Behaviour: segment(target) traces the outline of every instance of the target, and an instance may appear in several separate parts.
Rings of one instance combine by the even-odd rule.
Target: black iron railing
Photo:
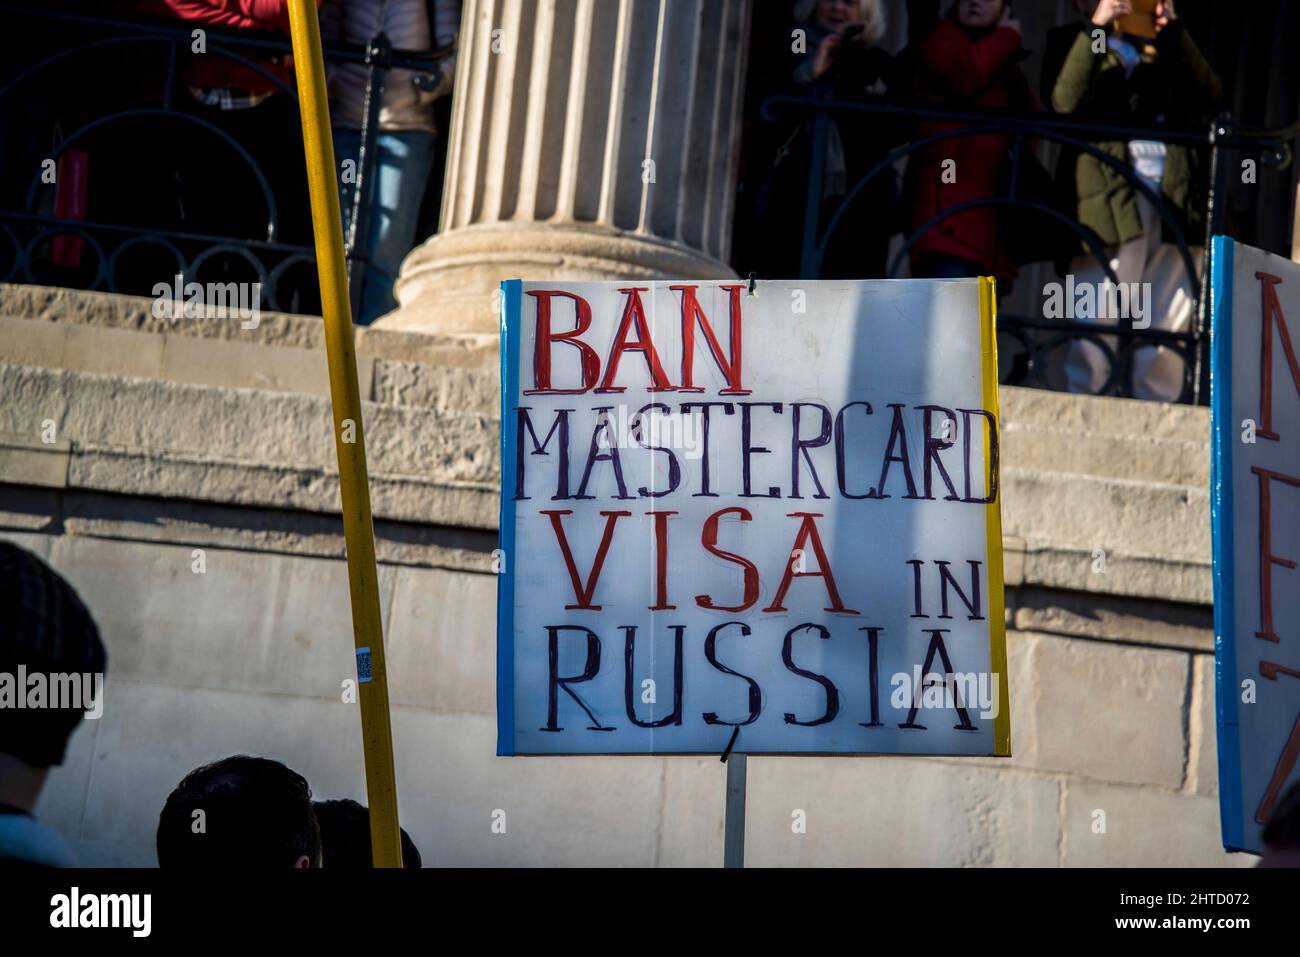
[[[177,274],[199,281],[214,262],[237,263],[240,274],[261,287],[259,308],[303,312],[316,288],[314,251],[308,234],[285,238],[281,205],[257,155],[276,144],[243,144],[227,131],[178,103],[185,95],[179,73],[183,58],[191,55],[195,28],[203,28],[205,55],[253,70],[296,104],[296,91],[283,75],[267,68],[262,57],[292,53],[288,37],[179,21],[135,19],[5,5],[6,27],[11,36],[73,35],[69,43],[21,67],[0,86],[0,110],[11,140],[26,135],[45,135],[48,131],[25,128],[21,118],[32,101],[44,97],[54,75],[73,74],[95,56],[144,59],[149,51],[162,52],[151,102],[113,102],[100,91],[97,101],[110,103],[101,111],[60,129],[57,143],[24,168],[0,171],[9,183],[17,176],[26,185],[0,207],[0,281],[39,283],[114,292],[139,292],[139,271],[126,265],[148,253],[150,275],[167,281]],[[115,125],[147,124],[150,135],[144,143],[127,135],[112,140],[114,150],[167,150],[171,137],[182,130],[200,130],[256,183],[256,195],[240,201],[265,208],[265,223],[256,234],[204,231],[137,221],[128,213],[108,222],[73,218],[50,211],[50,188],[43,164],[57,163],[64,154]],[[384,76],[397,67],[437,76],[439,64],[454,53],[454,47],[428,51],[395,50],[382,33],[365,45],[325,43],[326,65],[349,63],[366,65],[365,114],[349,209],[344,209],[345,243],[354,316],[359,314],[366,273],[365,241],[373,198],[375,142]],[[300,141],[301,131],[295,122],[282,131],[286,142]],[[86,79],[112,89],[113,74],[93,74]],[[75,262],[54,252],[76,242]],[[28,155],[21,149],[8,149],[4,158]],[[177,168],[184,170],[187,157],[177,155]]]
[[[1133,396],[1132,368],[1136,350],[1158,346],[1178,356],[1184,370],[1180,403],[1208,402],[1208,296],[1202,294],[1202,276],[1210,276],[1211,235],[1223,232],[1227,169],[1223,154],[1229,148],[1252,156],[1269,169],[1285,169],[1292,160],[1291,146],[1300,125],[1269,131],[1238,130],[1226,115],[1201,130],[1098,125],[1049,114],[1021,114],[1002,111],[960,112],[873,100],[848,102],[815,95],[810,97],[776,96],[763,103],[762,118],[772,123],[789,114],[801,115],[809,128],[811,152],[803,214],[800,278],[820,278],[830,244],[843,229],[852,228],[852,204],[880,177],[894,175],[895,164],[934,144],[957,138],[1000,134],[1011,138],[1005,188],[994,194],[946,207],[910,232],[888,264],[888,276],[895,276],[921,236],[972,207],[1020,207],[1074,234],[1111,283],[1119,284],[1101,239],[1072,214],[1021,192],[1021,171],[1027,149],[1041,141],[1091,156],[1113,169],[1154,206],[1168,239],[1175,244],[1197,303],[1190,329],[1135,328],[1132,316],[1108,324],[1000,313],[999,338],[1014,347],[1003,365],[1003,380],[1046,388],[1061,388],[1061,383],[1049,380],[1047,356],[1080,341],[1091,343],[1107,361],[1107,374],[1097,394]],[[1097,147],[1098,143],[1141,139],[1204,149],[1210,154],[1205,236],[1187,237],[1168,203],[1129,165]],[[943,123],[941,131],[909,140],[886,152],[848,187],[839,202],[827,209],[822,200],[831,122],[839,116],[893,124]]]

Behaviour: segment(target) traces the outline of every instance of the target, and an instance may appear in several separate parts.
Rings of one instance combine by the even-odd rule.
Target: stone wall
[[[39,552],[77,586],[103,628],[111,659],[105,716],[76,733],[67,763],[52,774],[38,809],[95,865],[153,865],[153,828],[166,793],[193,766],[239,751],[276,757],[307,775],[318,797],[364,797],[358,708],[341,702],[341,683],[355,671],[319,319],[270,315],[253,331],[224,320],[154,320],[147,300],[24,286],[0,287],[0,536]],[[1208,416],[1204,410],[1004,389],[1004,499],[1013,759],[755,758],[750,761],[747,860],[752,865],[1233,865],[1254,859],[1222,852],[1218,839],[1208,513]],[[495,579],[497,355],[491,346],[372,329],[358,334],[392,699],[401,818],[430,865],[720,865],[725,768],[714,758],[495,758]],[[495,810],[506,810],[506,834],[491,831]],[[794,811],[806,813],[806,834],[791,830]],[[206,571],[192,571],[199,548]]]

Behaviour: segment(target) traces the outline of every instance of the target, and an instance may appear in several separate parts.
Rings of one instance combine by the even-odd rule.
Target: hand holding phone
[[[1108,27],[1118,19],[1132,14],[1133,10],[1132,0],[1100,0],[1091,21],[1094,25]]]
[[[998,26],[1010,28],[1023,37],[1022,27],[1020,21],[1014,17],[1010,4],[1008,4],[1003,10]]]

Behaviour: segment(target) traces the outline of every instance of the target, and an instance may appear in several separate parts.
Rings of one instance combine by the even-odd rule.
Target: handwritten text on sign
[[[1214,252],[1214,535],[1218,729],[1222,826],[1225,847],[1260,851],[1260,832],[1288,785],[1300,777],[1300,583],[1295,570],[1300,551],[1300,368],[1296,348],[1300,330],[1300,268],[1290,261],[1217,237]]]
[[[980,280],[940,282],[760,283],[752,293],[744,283],[506,283],[503,289],[503,551],[497,652],[500,753],[719,753],[738,726],[741,752],[1009,754],[997,474],[998,429],[990,289]]]

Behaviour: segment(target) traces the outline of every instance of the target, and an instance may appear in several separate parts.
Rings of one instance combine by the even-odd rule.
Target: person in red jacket
[[[238,30],[280,30],[289,34],[289,0],[131,0],[130,6],[140,13],[146,13],[156,17],[170,17],[218,26],[228,26]]]
[[[287,53],[270,53],[219,41],[216,36],[197,39],[183,52],[178,71],[178,110],[201,123],[183,127],[172,141],[178,150],[177,205],[182,231],[255,240],[269,240],[303,246],[311,242],[311,217],[297,103],[290,92],[295,87],[292,57]],[[121,0],[123,6],[135,13],[184,23],[188,26],[288,35],[290,28],[288,0]],[[314,308],[315,291],[307,280],[297,276],[282,281],[276,291],[281,306],[293,310]],[[211,281],[254,279],[237,257],[219,257],[208,267]],[[257,64],[257,70],[220,51],[227,49]],[[263,181],[272,201],[265,200]]]
[[[1023,57],[1021,29],[1007,0],[957,0],[916,52],[915,91],[919,103],[956,111],[997,108],[1019,110],[1040,108],[1018,64]],[[996,196],[1011,142],[1010,134],[992,133],[943,139],[914,152],[908,162],[907,181],[913,235],[939,213],[964,203]],[[914,277],[945,278],[992,275],[1008,281],[1015,277],[1015,265],[999,232],[997,206],[977,206],[943,219],[919,236],[910,251]],[[933,121],[921,123],[917,139],[960,128],[959,124]]]
[[[136,13],[224,28],[289,33],[288,0],[131,0],[129,7]],[[185,79],[193,87],[210,92],[207,101],[227,109],[247,108],[284,89],[258,71],[232,60],[215,56],[195,56],[185,67]],[[282,81],[292,87],[291,57],[278,57],[258,63]]]
[[[287,32],[289,28],[288,0],[138,0],[135,5],[139,12],[162,16],[171,16],[181,19],[240,29],[280,29]]]

